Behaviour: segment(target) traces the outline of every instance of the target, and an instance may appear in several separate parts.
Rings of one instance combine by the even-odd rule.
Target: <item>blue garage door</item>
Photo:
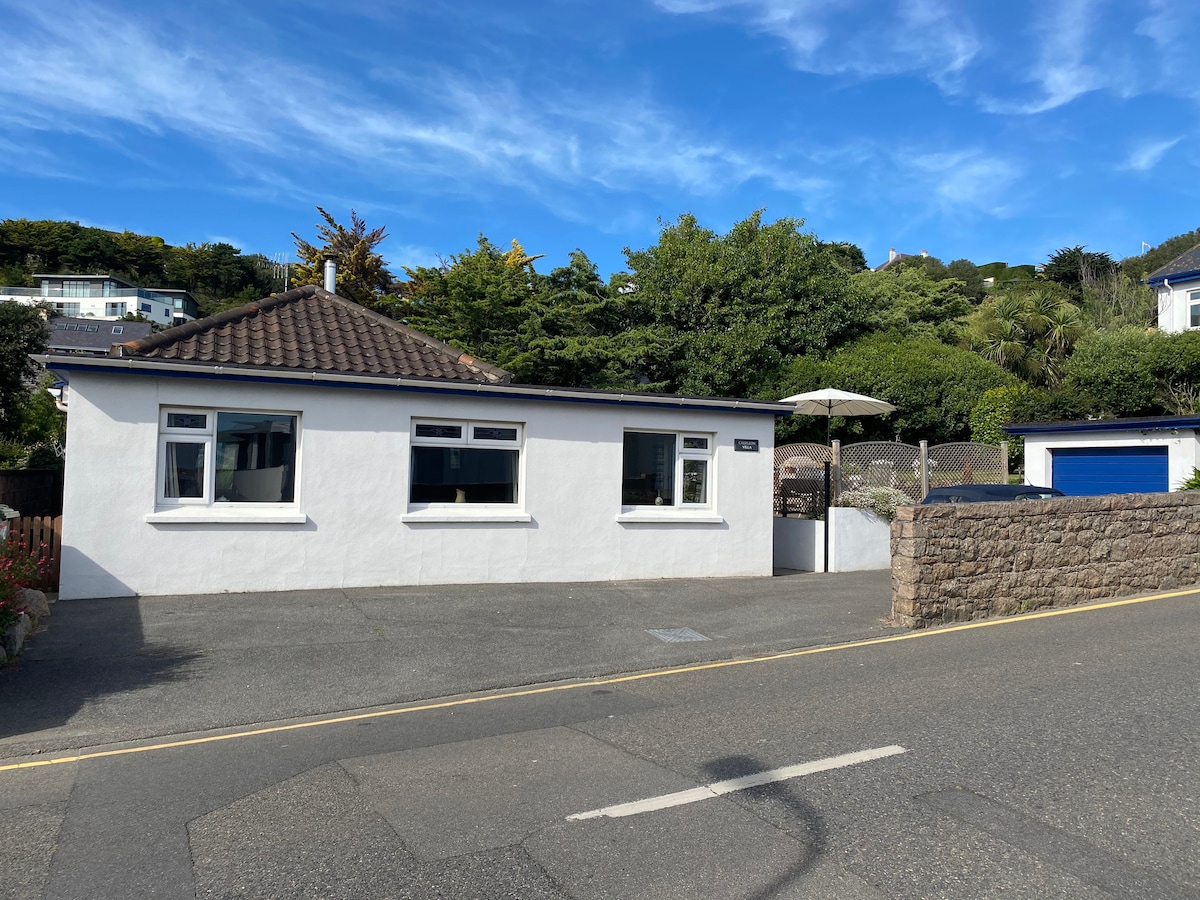
[[[1068,495],[1089,496],[1119,493],[1164,492],[1168,490],[1168,464],[1167,447],[1133,447],[1052,449],[1052,485]]]

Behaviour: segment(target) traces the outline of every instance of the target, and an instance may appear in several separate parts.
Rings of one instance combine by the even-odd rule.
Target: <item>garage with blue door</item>
[[[1169,490],[1168,467],[1168,446],[1132,446],[1128,447],[1068,447],[1051,449],[1051,486],[1070,496],[1092,496],[1116,493],[1134,493],[1165,492]]]
[[[1005,426],[1008,435],[1024,439],[1024,484],[1053,487],[1070,496],[1093,496],[1122,493],[1151,493],[1178,490],[1200,463],[1200,415],[1094,420]]]

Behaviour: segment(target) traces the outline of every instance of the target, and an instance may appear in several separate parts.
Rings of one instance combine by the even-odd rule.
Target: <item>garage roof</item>
[[[1050,423],[1019,424],[1004,426],[1003,430],[1009,435],[1020,436],[1035,434],[1078,432],[1158,431],[1163,430],[1200,429],[1200,415],[1185,416],[1147,417],[1085,420]]]

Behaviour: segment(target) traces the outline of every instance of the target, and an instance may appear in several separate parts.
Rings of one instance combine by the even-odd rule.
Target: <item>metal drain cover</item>
[[[681,628],[649,629],[646,632],[665,642],[671,643],[676,642],[707,641],[712,640],[688,627]]]

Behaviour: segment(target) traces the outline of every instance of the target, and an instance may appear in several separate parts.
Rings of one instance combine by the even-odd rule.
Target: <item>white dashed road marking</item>
[[[905,748],[897,745],[889,745],[780,768],[718,782],[709,785],[570,815],[567,821],[577,821],[602,817],[619,818],[689,804],[758,786],[792,779],[824,771],[850,766],[907,752]]]

